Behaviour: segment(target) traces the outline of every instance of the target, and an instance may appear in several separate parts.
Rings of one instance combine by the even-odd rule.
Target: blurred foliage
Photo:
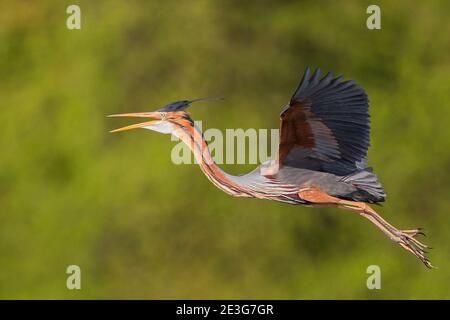
[[[450,62],[449,1],[377,1],[382,11],[382,30],[366,29],[366,8],[373,1],[86,1],[3,1],[0,5],[0,123],[0,298],[255,298],[300,299],[337,298],[450,298],[449,170],[450,166],[449,86]],[[266,201],[233,198],[214,188],[195,165],[174,166],[169,157],[174,143],[166,136],[139,130],[113,135],[107,131],[129,122],[105,118],[107,114],[137,111],[150,111],[173,100],[214,95],[227,96],[227,100],[191,108],[192,118],[203,120],[203,128],[277,128],[279,110],[291,95],[306,65],[334,71],[360,83],[370,96],[373,131],[369,160],[387,190],[387,203],[378,209],[393,224],[401,228],[425,227],[429,233],[426,241],[436,247],[430,258],[439,270],[429,270],[357,215],[333,209],[313,209]],[[82,268],[82,291],[66,290],[66,266],[76,264]],[[76,3],[82,7],[82,30],[66,29],[66,6]],[[366,268],[375,263],[382,269],[382,290],[369,291],[366,287]],[[247,171],[251,166],[223,166],[234,174]]]

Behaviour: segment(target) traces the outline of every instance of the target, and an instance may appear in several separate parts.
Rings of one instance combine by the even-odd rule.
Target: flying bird
[[[130,113],[111,115],[111,117],[146,117],[148,121],[110,131],[115,132],[138,128],[142,128],[176,136],[186,143],[193,153],[201,169],[206,176],[216,187],[233,196],[273,200],[295,205],[305,205],[315,207],[334,207],[352,211],[369,220],[392,240],[419,259],[428,269],[433,267],[426,255],[427,246],[417,240],[416,235],[424,235],[422,229],[400,230],[389,223],[368,205],[385,202],[385,193],[377,177],[367,163],[370,130],[367,93],[352,80],[344,81],[342,76],[334,77],[330,71],[320,79],[320,69],[316,69],[311,76],[310,68],[306,68],[304,75],[290,100],[280,114],[281,124],[278,154],[275,160],[267,161],[249,173],[239,176],[228,174],[216,165],[210,153],[205,139],[185,109],[195,102],[208,99],[184,100],[171,103],[153,112]]]

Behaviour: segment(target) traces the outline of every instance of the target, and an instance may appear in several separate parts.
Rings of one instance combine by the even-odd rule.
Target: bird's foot
[[[417,235],[421,235],[425,236],[422,229],[418,228],[419,229],[407,230],[398,230],[396,233],[395,239],[392,239],[395,241],[406,250],[410,252],[418,258],[426,267],[431,268],[435,268],[426,256],[427,252],[426,249],[432,249],[432,248],[422,243],[415,238]]]

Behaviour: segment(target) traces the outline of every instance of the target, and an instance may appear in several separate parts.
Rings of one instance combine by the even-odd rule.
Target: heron
[[[152,112],[129,113],[110,115],[112,117],[131,117],[146,118],[145,122],[130,125],[110,131],[117,132],[138,128],[142,128],[166,134],[171,134],[182,140],[191,150],[201,170],[214,185],[226,193],[234,196],[272,200],[294,205],[303,205],[313,207],[339,208],[354,212],[365,218],[382,231],[390,239],[415,256],[428,268],[433,268],[426,251],[429,247],[418,240],[417,235],[425,235],[422,228],[406,230],[398,229],[388,222],[369,205],[385,202],[385,192],[375,173],[367,163],[367,155],[370,139],[369,103],[366,91],[353,80],[344,80],[342,74],[335,77],[331,71],[322,77],[319,67],[312,71],[307,67],[296,90],[280,114],[280,130],[278,151],[275,159],[262,163],[254,170],[244,175],[236,176],[226,173],[215,163],[200,129],[196,125],[186,110],[192,103],[209,99],[183,100],[174,102]]]

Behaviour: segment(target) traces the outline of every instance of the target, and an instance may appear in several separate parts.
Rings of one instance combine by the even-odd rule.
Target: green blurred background
[[[244,298],[311,299],[450,298],[450,215],[450,133],[449,118],[450,30],[448,1],[381,1],[382,30],[366,29],[368,1],[103,1],[2,1],[0,7],[0,298],[41,299],[144,298]],[[427,270],[418,260],[388,240],[382,233],[357,215],[334,209],[314,209],[266,201],[230,197],[211,185],[195,165],[174,165],[169,158],[173,143],[168,136],[137,129],[123,134],[108,134],[110,130],[131,121],[105,118],[107,114],[136,111],[149,111],[174,100],[214,95],[227,96],[226,102],[203,104],[190,109],[193,118],[203,120],[203,128],[278,128],[278,112],[293,92],[306,65],[334,71],[358,82],[369,93],[372,121],[372,142],[369,158],[387,192],[387,202],[378,211],[399,228],[425,227],[429,233],[426,242],[435,247],[430,257],[438,270]],[[82,290],[67,290],[65,269],[72,263],[82,267]],[[381,266],[382,290],[366,289],[366,267],[373,264]],[[81,8],[81,30],[66,29],[66,6],[77,3]],[[224,170],[242,174],[255,166],[223,165]]]

